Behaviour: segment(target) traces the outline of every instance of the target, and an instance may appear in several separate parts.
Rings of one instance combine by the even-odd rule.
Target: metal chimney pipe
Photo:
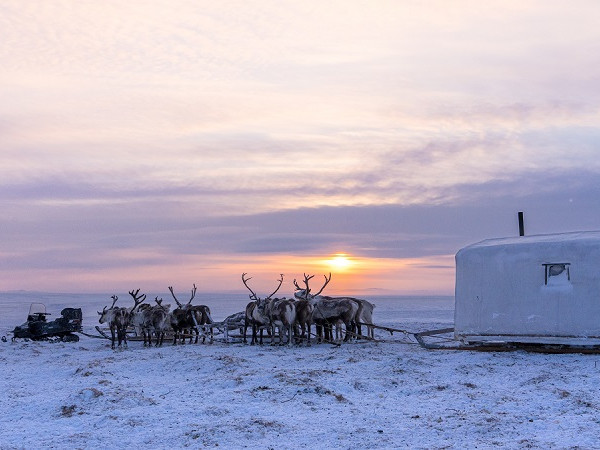
[[[519,230],[519,234],[520,236],[524,236],[524,216],[522,211],[520,211],[519,213],[518,211]]]

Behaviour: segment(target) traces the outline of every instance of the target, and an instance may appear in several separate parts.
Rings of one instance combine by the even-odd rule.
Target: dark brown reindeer
[[[201,319],[199,312],[195,311],[191,304],[197,289],[194,283],[190,298],[186,304],[182,304],[176,297],[172,286],[168,287],[178,307],[171,312],[171,326],[174,332],[173,346],[177,344],[177,339],[179,338],[182,345],[185,341],[185,335],[187,331],[190,336],[189,344],[191,343],[193,338],[193,334],[195,334],[195,343],[198,343],[199,334],[199,330],[198,326]]]
[[[321,293],[331,280],[331,272],[328,277],[324,276],[325,282],[321,288],[316,294],[312,294],[308,282],[314,277],[304,274],[305,288],[300,288],[296,282],[296,288],[295,297],[299,300],[306,300],[314,307],[312,319],[316,326],[317,341],[324,339],[328,341],[333,341],[333,336],[332,329],[339,321],[345,325],[346,331],[344,341],[348,341],[351,335],[356,334],[356,325],[361,309],[361,303],[350,298],[335,298],[320,296]]]
[[[198,343],[198,341],[201,327],[202,329],[202,342],[205,343],[207,332],[210,336],[210,342],[213,343],[213,329],[212,325],[214,322],[211,316],[210,308],[206,305],[191,305],[191,302],[195,296],[197,288],[194,283],[191,297],[187,304],[183,305],[176,297],[172,287],[168,287],[178,306],[171,314],[171,325],[176,333],[182,334],[186,329],[190,334],[190,344],[193,338],[192,333],[196,334],[194,343]],[[176,335],[173,342],[176,343]],[[181,342],[185,340],[182,337]]]
[[[266,307],[271,301],[272,296],[278,291],[282,284],[283,280],[283,275],[281,275],[277,288],[268,296],[264,299],[259,298],[253,290],[249,287],[248,282],[252,277],[246,278],[247,273],[242,273],[242,282],[250,292],[249,296],[251,300],[246,306],[245,317],[245,321],[243,335],[243,342],[247,344],[247,329],[250,325],[252,328],[252,333],[251,346],[258,342],[258,335],[260,331],[260,339],[259,344],[262,345],[263,341],[263,332],[265,328],[271,336],[271,321],[269,316],[266,311]]]
[[[118,342],[118,348],[122,345],[127,348],[127,337],[126,333],[130,320],[132,311],[124,307],[114,307],[118,299],[118,296],[114,295],[110,297],[114,300],[110,307],[104,307],[102,312],[98,312],[99,316],[99,323],[102,324],[107,323],[109,326],[111,334],[111,348],[114,349],[116,339]]]

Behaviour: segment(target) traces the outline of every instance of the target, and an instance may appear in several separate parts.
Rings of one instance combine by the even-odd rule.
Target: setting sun
[[[331,258],[326,261],[332,270],[337,271],[345,271],[349,269],[353,264],[352,260],[345,254],[341,253],[335,255]]]

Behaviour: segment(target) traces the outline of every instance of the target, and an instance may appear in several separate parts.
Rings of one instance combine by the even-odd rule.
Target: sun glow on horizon
[[[338,253],[325,261],[328,266],[334,271],[341,272],[345,272],[349,270],[354,266],[354,262],[352,260],[347,254],[343,253]]]

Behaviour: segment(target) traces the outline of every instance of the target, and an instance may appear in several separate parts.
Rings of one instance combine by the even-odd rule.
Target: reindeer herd
[[[374,330],[372,318],[374,305],[366,300],[349,297],[332,297],[320,295],[331,280],[331,274],[324,276],[325,282],[319,290],[313,294],[309,284],[314,275],[305,275],[301,286],[294,280],[295,291],[293,299],[273,297],[283,284],[283,274],[278,280],[278,286],[271,294],[263,298],[259,297],[248,284],[250,278],[244,272],[241,277],[244,285],[250,292],[250,301],[244,311],[235,314],[218,323],[213,322],[209,306],[203,305],[191,305],[197,291],[194,283],[190,299],[184,304],[178,300],[172,287],[168,288],[177,305],[176,309],[170,310],[170,304],[163,304],[163,299],[156,297],[154,306],[145,302],[146,294],[139,295],[140,289],[129,291],[134,303],[132,307],[115,307],[118,297],[113,295],[113,304],[99,312],[99,324],[107,324],[111,334],[111,348],[122,345],[127,346],[127,330],[132,327],[137,335],[142,337],[145,346],[152,346],[153,336],[155,346],[161,346],[168,331],[173,334],[173,345],[185,343],[186,337],[198,344],[201,333],[203,344],[208,336],[212,344],[214,327],[224,332],[228,343],[228,330],[239,329],[244,343],[247,343],[247,329],[252,329],[251,344],[263,344],[265,330],[272,344],[288,345],[299,344],[311,345],[311,336],[315,337],[316,342],[332,342],[362,337],[374,340]],[[362,336],[362,324],[367,328],[367,336]],[[314,324],[316,333],[311,331]],[[333,335],[334,327],[336,331],[335,339]]]

